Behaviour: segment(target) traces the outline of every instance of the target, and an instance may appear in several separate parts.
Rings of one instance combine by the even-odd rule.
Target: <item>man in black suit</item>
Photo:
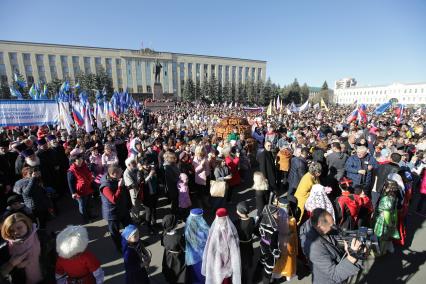
[[[259,165],[259,169],[263,174],[268,181],[269,185],[269,189],[273,191],[276,195],[278,190],[277,183],[277,175],[276,171],[275,162],[272,152],[272,143],[268,141],[264,143],[264,151],[263,151],[259,153],[257,158]]]

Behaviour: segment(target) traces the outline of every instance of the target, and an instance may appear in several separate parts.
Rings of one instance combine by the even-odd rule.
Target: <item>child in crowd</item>
[[[182,220],[186,220],[187,216],[188,218],[190,208],[192,205],[189,193],[188,181],[188,177],[185,173],[181,173],[179,177],[179,181],[178,181],[177,185],[179,192],[179,207],[180,219]]]
[[[2,216],[0,221],[5,219],[9,216],[15,213],[21,213],[25,215],[30,218],[33,222],[35,222],[35,218],[32,213],[31,209],[26,206],[23,202],[22,196],[21,196],[17,194],[13,194],[7,198],[7,206]]]
[[[140,240],[138,228],[134,225],[130,224],[131,225],[126,226],[121,235],[122,237],[122,247],[124,262],[125,270],[125,274],[126,284],[130,284],[139,283],[148,284],[150,283],[147,270],[149,266],[151,260],[151,256],[149,252],[143,245],[141,240]]]

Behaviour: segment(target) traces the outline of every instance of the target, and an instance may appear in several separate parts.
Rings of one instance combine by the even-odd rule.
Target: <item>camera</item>
[[[371,250],[377,254],[380,253],[380,249],[377,237],[371,228],[361,227],[357,230],[343,230],[335,226],[335,230],[337,230],[337,234],[335,237],[340,247],[344,247],[345,240],[349,246],[353,238],[357,240],[362,244],[358,250],[359,251],[353,251],[350,247],[348,248],[349,254],[353,257],[358,259],[363,260],[367,259]]]

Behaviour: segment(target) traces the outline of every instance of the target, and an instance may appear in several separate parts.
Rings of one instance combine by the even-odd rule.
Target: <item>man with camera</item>
[[[319,208],[314,210],[310,219],[301,226],[300,233],[301,245],[303,253],[309,260],[312,270],[312,283],[343,283],[349,278],[357,274],[361,267],[354,255],[361,249],[361,242],[355,239],[352,239],[350,246],[345,242],[344,250],[338,247],[337,238],[331,234],[335,231],[334,219],[331,214],[324,209]]]

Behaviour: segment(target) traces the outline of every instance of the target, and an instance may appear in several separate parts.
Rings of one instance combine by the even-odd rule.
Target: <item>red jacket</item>
[[[348,192],[343,191],[341,196],[337,199],[339,205],[342,213],[345,212],[345,206],[348,208],[350,215],[353,220],[356,220],[358,216],[360,206],[357,201],[355,197],[355,195],[351,194]]]
[[[232,177],[229,181],[229,185],[231,186],[235,186],[240,184],[241,180],[238,168],[239,161],[239,157],[232,158],[229,156],[225,158],[225,162],[226,164],[230,169],[231,175],[232,173]]]
[[[83,196],[88,195],[93,193],[92,185],[93,177],[86,163],[85,162],[79,167],[77,167],[74,163],[70,166],[69,171],[75,178],[75,190],[78,195]]]
[[[86,250],[80,254],[77,255],[69,259],[61,258],[63,257],[58,256],[56,263],[56,267],[55,272],[59,275],[66,275],[71,278],[76,278],[82,280],[81,284],[95,284],[96,282],[94,277],[92,273],[100,268],[100,263],[98,259],[90,252]]]

